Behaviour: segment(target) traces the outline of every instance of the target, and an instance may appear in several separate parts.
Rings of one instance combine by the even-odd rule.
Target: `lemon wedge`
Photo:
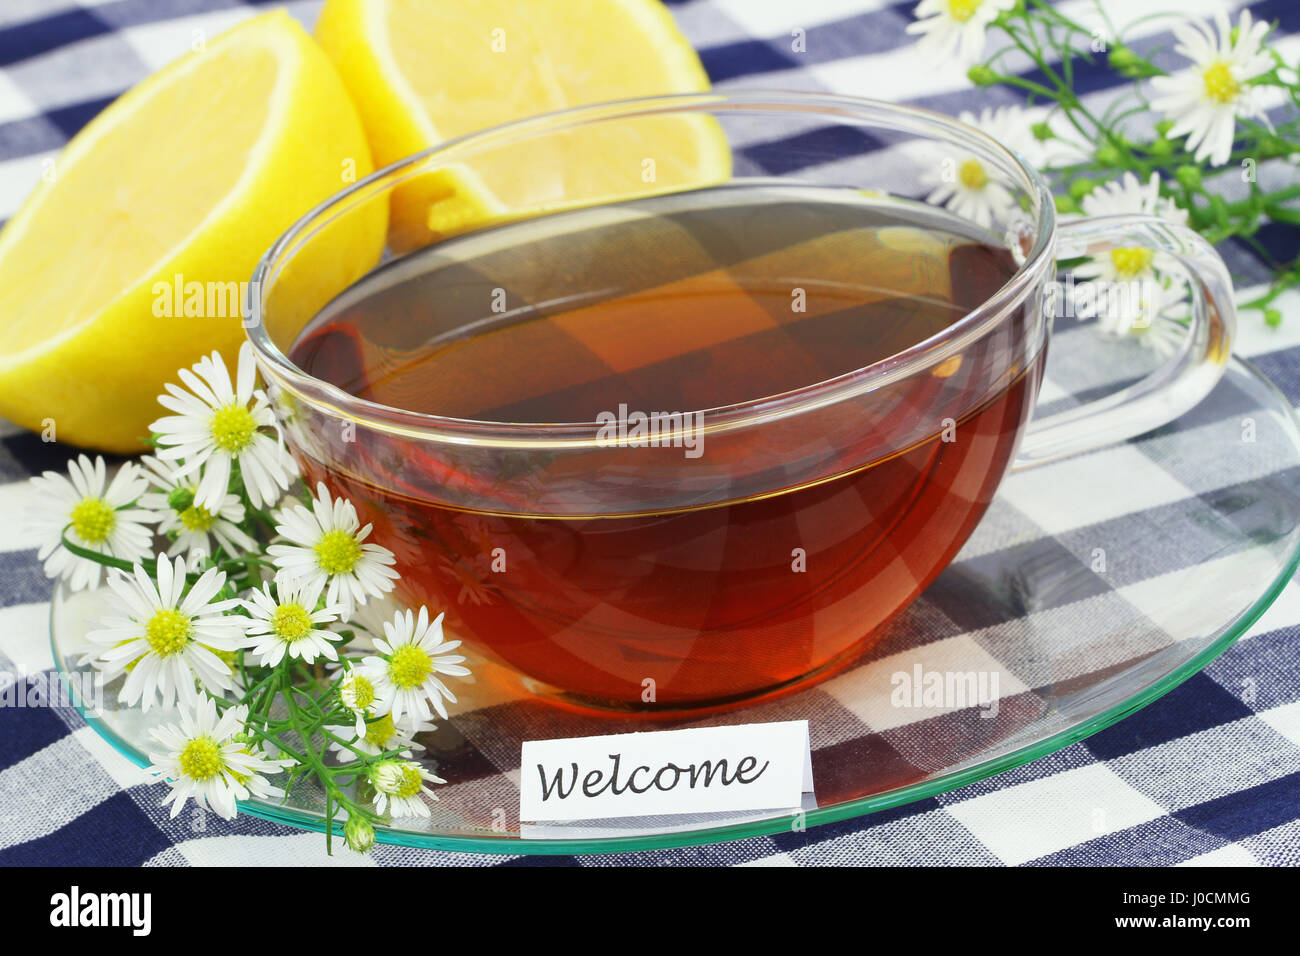
[[[75,444],[118,452],[136,451],[161,410],[155,401],[163,383],[213,348],[223,352],[231,366],[243,337],[241,303],[257,260],[279,234],[314,205],[373,169],[364,131],[337,72],[311,38],[284,12],[253,17],[161,70],[111,104],[70,142],[55,166],[0,235],[0,416]],[[316,260],[333,271],[299,269],[302,296],[318,297],[319,288],[341,288],[376,262],[382,250],[387,214],[378,209],[346,230],[333,230]]]

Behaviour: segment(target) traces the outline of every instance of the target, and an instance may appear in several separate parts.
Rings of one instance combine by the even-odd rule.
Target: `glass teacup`
[[[351,186],[301,220],[265,255],[254,276],[249,334],[305,477],[353,500],[377,542],[395,551],[404,600],[447,612],[447,629],[521,674],[536,692],[578,706],[668,715],[776,694],[825,676],[867,651],[955,555],[982,517],[1006,472],[1127,439],[1173,420],[1198,402],[1219,379],[1236,321],[1224,263],[1193,231],[1149,216],[1113,217],[1058,224],[1048,187],[1022,160],[977,130],[928,111],[845,97],[749,92],[656,98],[579,108],[477,133],[399,162]],[[1031,421],[1054,317],[1075,302],[1053,281],[1056,257],[1109,259],[1120,282],[1092,282],[1089,309],[1153,314],[1150,265],[1188,282],[1189,318],[1157,371],[1122,391],[1044,419]],[[604,163],[598,189],[575,175],[596,154]],[[338,256],[337,249],[374,248],[374,259]],[[699,143],[718,147],[705,164]]]

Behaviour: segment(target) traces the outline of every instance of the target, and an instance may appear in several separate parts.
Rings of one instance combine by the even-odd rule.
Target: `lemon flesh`
[[[0,237],[0,415],[29,428],[52,430],[59,440],[120,453],[142,448],[148,425],[163,412],[155,401],[164,382],[214,348],[232,365],[243,335],[240,305],[258,258],[283,231],[314,205],[373,168],[360,121],[334,68],[311,39],[287,14],[276,12],[252,18],[163,69],[115,101],[78,134]],[[333,271],[309,276],[301,268],[299,297],[315,297],[316,287],[343,287],[379,259],[387,217],[377,210],[327,238],[333,248],[315,256]]]
[[[378,167],[471,132],[534,115],[597,102],[663,94],[708,91],[709,82],[696,54],[658,0],[457,0],[326,0],[315,36],[335,63],[356,102]],[[421,176],[394,190],[391,243],[401,250],[505,216],[696,187],[725,181],[730,176],[730,150],[721,129],[710,116],[692,115],[649,116],[589,126],[481,150],[448,167]]]

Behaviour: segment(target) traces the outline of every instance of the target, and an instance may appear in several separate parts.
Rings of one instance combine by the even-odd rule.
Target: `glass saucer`
[[[697,721],[658,723],[573,713],[532,694],[509,671],[475,660],[473,682],[457,682],[460,703],[450,720],[422,737],[427,763],[446,781],[428,819],[396,821],[376,834],[380,842],[450,850],[524,854],[622,851],[724,841],[843,820],[945,792],[1042,757],[1109,726],[1172,689],[1218,656],[1261,615],[1293,575],[1300,552],[1300,426],[1286,398],[1248,363],[1233,358],[1213,395],[1182,419],[1129,443],[1008,476],[983,523],[954,562],[871,651],[829,679],[799,692]],[[816,790],[801,810],[534,826],[517,821],[521,741],[672,727],[808,719]],[[1156,362],[1151,350],[1129,341],[1104,340],[1085,325],[1056,332],[1042,402],[1048,411],[1096,396],[1096,370],[1104,368],[1110,390]],[[60,589],[51,612],[54,658],[74,689],[88,686],[89,668],[78,663],[87,630],[103,612],[105,591],[71,595]],[[118,708],[115,684],[78,705],[91,726],[134,763],[145,765],[148,728],[173,717]],[[286,804],[249,800],[240,810],[291,826],[323,830],[321,795],[299,784]]]

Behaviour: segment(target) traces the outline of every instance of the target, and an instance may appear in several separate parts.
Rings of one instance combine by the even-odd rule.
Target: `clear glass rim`
[[[681,412],[697,412],[692,432],[712,433],[753,425],[811,411],[880,388],[933,367],[964,349],[1003,319],[1033,288],[1053,260],[1055,209],[1049,188],[1041,176],[1014,153],[980,130],[938,112],[865,98],[790,91],[753,91],[685,94],[606,102],[539,115],[463,136],[412,155],[376,171],[322,202],[288,229],[259,260],[251,280],[245,332],[258,358],[280,387],[321,410],[378,431],[426,441],[508,447],[595,447],[606,443],[607,423],[581,422],[535,424],[461,419],[405,410],[362,399],[309,374],[290,361],[269,334],[265,317],[268,293],[283,262],[330,221],[428,169],[436,161],[460,162],[478,150],[602,121],[656,115],[712,113],[782,113],[824,117],[843,124],[927,136],[995,159],[1016,181],[1012,184],[1030,197],[1029,223],[1033,242],[1013,275],[993,296],[944,330],[879,362],[787,392],[720,407]]]

